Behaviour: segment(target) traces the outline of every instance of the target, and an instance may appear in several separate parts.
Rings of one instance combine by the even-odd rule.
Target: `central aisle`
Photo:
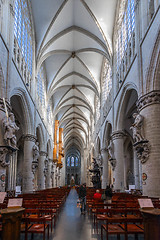
[[[97,239],[96,234],[94,237],[92,227],[87,215],[81,215],[80,210],[81,209],[77,208],[77,203],[78,195],[75,189],[71,189],[71,190],[67,198],[66,202],[58,220],[57,225],[55,230],[54,239],[59,240],[84,240]]]

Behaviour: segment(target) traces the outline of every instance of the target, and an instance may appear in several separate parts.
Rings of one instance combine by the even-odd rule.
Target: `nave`
[[[78,196],[77,192],[75,189],[71,189],[71,190],[67,198],[63,208],[58,219],[55,229],[52,234],[50,231],[50,236],[49,240],[54,240],[52,239],[59,240],[101,240],[100,232],[100,228],[98,235],[94,227],[93,223],[93,219],[89,216],[87,211],[86,215],[81,215],[80,210],[77,206],[77,202]],[[42,240],[43,236],[38,234],[34,234],[34,240]],[[115,236],[109,236],[109,240],[115,240],[118,238]],[[129,235],[128,240],[134,240],[134,236],[133,235]],[[142,240],[145,238],[139,234],[138,239],[138,240]],[[24,235],[21,234],[21,240],[24,240]],[[124,236],[121,236],[120,240],[124,240]],[[103,239],[106,239],[104,234]],[[31,236],[29,236],[28,239],[31,239]],[[46,234],[46,238],[47,240],[47,236]]]

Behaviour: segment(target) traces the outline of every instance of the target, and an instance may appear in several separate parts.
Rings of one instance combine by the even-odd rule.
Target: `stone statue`
[[[33,147],[33,158],[34,160],[38,161],[39,155],[39,144],[37,141]]]
[[[5,132],[4,136],[4,140],[7,142],[8,146],[10,146],[16,149],[17,149],[16,144],[16,137],[15,132],[20,129],[19,128],[16,124],[15,122],[15,118],[13,113],[10,113],[8,120],[6,117],[3,120],[3,124]]]
[[[37,170],[38,166],[39,151],[39,144],[40,143],[36,142],[32,149],[33,151],[33,157],[32,166],[32,170],[33,174],[35,174]]]
[[[143,120],[143,116],[137,113],[134,113],[133,116],[135,118],[134,122],[130,128],[133,132],[133,139],[135,143],[139,142],[144,140],[144,137],[143,137],[141,132],[142,128]]]
[[[114,146],[113,141],[110,141],[109,145],[108,146],[109,160],[114,159],[115,159],[114,154]]]
[[[108,146],[109,159],[113,172],[116,166],[116,160],[114,154],[114,145],[112,140],[111,140]]]

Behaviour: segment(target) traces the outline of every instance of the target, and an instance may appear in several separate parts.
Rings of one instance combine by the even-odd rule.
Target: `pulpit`
[[[141,209],[141,212],[143,216],[144,220],[144,232],[145,238],[143,239],[147,240],[151,240],[151,239],[155,240],[159,240],[160,238],[160,209]]]
[[[2,216],[2,240],[19,240],[20,238],[20,233],[21,221],[22,215],[25,209],[21,207],[12,207],[14,208],[9,208],[3,209],[0,211]]]

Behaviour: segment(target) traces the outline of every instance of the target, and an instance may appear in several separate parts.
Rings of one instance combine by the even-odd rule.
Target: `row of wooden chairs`
[[[87,197],[87,208],[90,216],[93,222],[93,226],[99,235],[99,223],[100,225],[101,235],[101,239],[103,239],[104,231],[106,234],[106,240],[108,240],[109,236],[113,234],[116,235],[118,240],[120,239],[120,235],[124,235],[125,240],[127,240],[129,234],[134,234],[136,240],[139,234],[144,234],[143,219],[139,210],[138,197],[136,196],[128,196],[128,199],[126,194],[122,194],[118,193],[118,195],[114,198],[113,196],[112,200],[112,203],[108,204],[109,203],[104,203],[104,201],[97,201],[93,200],[93,195],[94,191],[90,191],[89,197]],[[121,196],[124,195],[124,199],[121,198]]]
[[[117,218],[111,217],[105,220],[106,224],[102,224],[101,227],[101,239],[103,240],[103,229],[106,233],[106,240],[108,240],[110,234],[111,235],[117,235],[117,239],[120,239],[120,235],[124,235],[125,239],[126,240],[128,240],[128,235],[130,234],[134,234],[137,240],[138,234],[144,234],[144,229],[142,224],[143,220],[142,218],[133,218],[121,217]]]

